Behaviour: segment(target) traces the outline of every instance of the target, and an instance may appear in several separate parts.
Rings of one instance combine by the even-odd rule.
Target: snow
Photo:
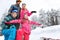
[[[43,37],[55,39],[60,39],[60,25],[57,25],[48,27],[41,29],[43,28],[38,27],[35,29],[31,31],[30,40],[41,40],[41,37]],[[0,40],[4,40],[4,36],[2,36],[1,35]]]
[[[41,38],[42,37],[55,39],[60,39],[60,25],[57,25],[48,27],[41,29],[43,28],[36,28],[36,29],[31,31],[30,40],[40,40]]]
[[[0,36],[0,40],[4,40],[4,36]]]

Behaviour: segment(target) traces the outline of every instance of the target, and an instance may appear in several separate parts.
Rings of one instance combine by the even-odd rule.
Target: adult
[[[14,10],[18,10],[18,15],[17,20],[20,16],[20,9],[21,11],[20,3],[23,1],[19,0],[16,0],[16,4],[11,5],[11,6],[8,12],[11,13],[13,9]]]
[[[24,14],[28,14],[28,16],[33,15],[31,14],[36,13],[36,11],[34,11],[28,12],[30,11],[26,8],[26,4],[24,3],[22,3],[22,6],[20,14],[20,19],[23,19],[24,15]]]
[[[20,13],[21,9],[20,4],[22,1],[23,0],[16,0],[16,4],[11,5],[11,6],[8,12],[9,12],[9,15],[12,11],[13,10],[18,10],[18,16],[15,18],[18,19],[20,18]],[[16,26],[17,24],[17,29],[19,29],[20,24],[17,23]]]

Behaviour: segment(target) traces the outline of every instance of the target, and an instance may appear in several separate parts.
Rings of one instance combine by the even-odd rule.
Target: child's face
[[[10,14],[13,16],[11,17],[16,18],[17,17],[17,13],[15,12],[14,12]]]
[[[26,7],[26,5],[22,5],[22,8],[25,9]]]
[[[26,13],[24,16],[24,19],[28,19],[28,15]]]

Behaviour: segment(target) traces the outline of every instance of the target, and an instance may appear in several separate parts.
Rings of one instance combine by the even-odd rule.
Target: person
[[[22,6],[20,14],[20,18],[23,19],[24,14],[27,13],[29,17],[32,13],[36,13],[36,11],[31,11],[30,13],[26,7],[26,4],[24,3],[22,3]]]
[[[22,1],[23,0],[16,0],[16,4],[11,5],[11,6],[8,12],[9,14],[13,11],[11,10],[18,10],[18,14],[16,15],[19,15],[15,18],[18,19],[20,18],[20,13],[21,9],[20,4]],[[17,28],[19,28],[20,24],[16,23],[18,24],[16,24]]]
[[[30,24],[40,25],[42,24],[39,24],[39,23],[28,20],[28,14],[26,14],[28,13],[24,14],[24,18],[23,19],[13,20],[9,22],[5,22],[8,24],[17,23],[21,23],[22,24],[22,28],[18,30],[17,29],[16,40],[22,40],[22,36],[24,35],[24,40],[29,40],[29,36],[31,32],[31,29]]]
[[[16,25],[17,24],[7,24],[4,22],[8,22],[12,20],[15,20],[18,12],[17,10],[13,10],[12,13],[11,13],[4,18],[4,20],[3,20],[1,25],[2,29],[2,34],[4,35],[5,39],[3,40],[15,40],[16,32],[16,28],[17,30]]]
[[[19,19],[20,15],[20,9],[21,11],[20,2],[21,4],[22,0],[16,0],[16,4],[11,5],[11,8],[10,6],[8,13],[9,11],[9,15],[12,11],[13,10],[18,10],[18,14],[17,19]]]

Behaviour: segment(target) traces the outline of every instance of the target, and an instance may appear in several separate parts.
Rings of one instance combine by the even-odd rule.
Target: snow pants
[[[19,29],[18,31],[17,29],[16,40],[23,40],[23,38],[25,40],[29,40],[29,34],[25,32],[21,29]],[[24,38],[23,37],[24,35]]]
[[[6,29],[2,30],[2,34],[4,35],[5,39],[3,40],[15,40],[16,34],[16,29],[14,25],[9,28],[11,29]]]

